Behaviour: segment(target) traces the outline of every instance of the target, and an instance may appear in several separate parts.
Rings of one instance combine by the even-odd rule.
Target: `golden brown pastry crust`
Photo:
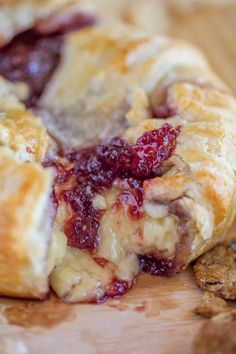
[[[25,109],[23,104],[20,103],[16,95],[17,87],[14,88],[12,84],[1,78],[0,79],[0,143],[1,149],[7,150],[8,153],[15,156],[18,160],[23,162],[27,161],[34,162],[32,161],[41,162],[45,159],[44,158],[49,145],[49,137],[45,128],[40,119]]]
[[[161,1],[157,0],[129,0],[128,2],[125,0],[39,0],[1,0],[0,5],[0,45],[4,45],[19,33],[33,27],[40,29],[45,25],[49,28],[49,23],[55,23],[63,18],[69,18],[79,14],[83,14],[93,16],[100,22],[105,23],[112,23],[121,21],[132,24],[150,31],[160,33],[164,31],[166,27],[166,23],[165,8],[161,5]]]
[[[51,180],[50,172],[44,170],[38,163],[44,160],[49,140],[45,129],[38,118],[24,108],[17,98],[11,85],[1,78],[0,88],[0,202],[0,294],[14,297],[41,298],[48,292],[47,265],[47,256],[51,221],[49,209],[49,195]]]
[[[47,265],[46,259],[49,240],[51,219],[48,204],[49,204],[50,176],[49,171],[45,171],[39,166],[33,163],[20,163],[12,157],[7,155],[0,151],[0,198],[1,202],[0,215],[0,294],[14,297],[37,298],[42,298],[48,292]]]
[[[106,138],[115,132],[118,136],[127,125],[136,125],[139,121],[150,117],[150,107],[149,100],[158,105],[167,87],[177,81],[188,81],[202,85],[214,85],[226,91],[224,84],[213,74],[201,53],[195,48],[180,41],[175,41],[162,37],[151,37],[142,31],[120,26],[112,27],[108,26],[104,28],[99,27],[78,31],[66,36],[61,55],[61,61],[51,80],[48,84],[39,102],[38,106],[49,112],[49,116],[45,115],[45,122],[50,132],[65,145],[69,142],[73,147],[82,143],[86,140],[94,142],[98,138]]]
[[[0,3],[0,25],[0,44],[3,45],[10,41],[15,35],[28,29],[38,25],[38,23],[40,27],[40,22],[46,19],[53,20],[55,15],[56,18],[61,16],[63,12],[65,17],[72,13],[74,14],[78,12],[85,11],[91,14],[91,8],[90,4],[83,0],[36,0],[32,1],[28,0],[24,1],[18,0],[12,1],[4,1]]]
[[[160,34],[166,32],[168,24],[168,20],[166,12],[166,7],[162,0],[111,0],[93,0],[89,1],[94,5],[95,12],[98,13],[98,17],[102,23],[106,22],[107,23],[114,24],[114,21],[120,21],[124,22],[128,24],[134,25],[147,31],[151,33]]]
[[[168,204],[171,212],[178,212],[179,207],[188,219],[188,237],[191,241],[191,247],[188,252],[180,257],[183,261],[184,257],[188,262],[196,258],[222,239],[226,231],[233,220],[235,212],[235,177],[234,173],[235,159],[230,150],[234,150],[235,134],[235,101],[232,96],[220,92],[211,88],[204,88],[189,84],[178,83],[173,85],[168,92],[167,97],[177,112],[176,118],[170,118],[170,124],[182,126],[175,153],[175,167],[162,177],[147,183],[145,187],[146,196],[148,200]],[[148,120],[127,132],[127,136],[133,141],[145,131],[155,129],[165,122],[161,120]],[[181,163],[178,168],[178,159]]]

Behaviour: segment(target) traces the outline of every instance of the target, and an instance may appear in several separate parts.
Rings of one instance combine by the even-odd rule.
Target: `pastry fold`
[[[5,45],[15,36],[24,31],[34,28],[41,33],[53,32],[59,26],[75,21],[83,26],[94,24],[95,22],[104,23],[112,23],[125,22],[142,28],[152,32],[162,33],[166,28],[166,19],[165,8],[160,0],[111,0],[32,0],[2,0],[0,3],[0,45]]]
[[[0,210],[0,294],[6,296],[32,298],[42,298],[47,294],[48,290],[47,261],[52,219],[49,196],[51,188],[51,172],[43,169],[40,163],[44,160],[49,143],[49,138],[39,118],[35,116],[24,108],[15,95],[15,90],[11,84],[1,78],[0,85]]]
[[[29,298],[44,298],[48,291],[47,260],[52,220],[49,206],[50,176],[49,171],[45,171],[38,165],[34,163],[19,163],[15,158],[0,152],[0,197],[1,201],[0,212],[0,294],[7,296]]]
[[[177,220],[176,229],[179,239],[174,252],[175,262],[174,271],[178,271],[185,267],[190,262],[222,240],[233,220],[235,215],[235,170],[236,160],[233,152],[235,147],[236,131],[235,115],[236,111],[236,103],[233,97],[212,88],[205,88],[187,83],[177,83],[170,86],[167,91],[167,100],[176,113],[173,118],[144,120],[137,126],[126,131],[126,137],[132,142],[144,132],[158,128],[166,121],[181,128],[174,154],[168,161],[167,171],[160,177],[144,182],[145,198],[146,203],[151,205],[150,209],[163,205],[168,206],[168,214]]]

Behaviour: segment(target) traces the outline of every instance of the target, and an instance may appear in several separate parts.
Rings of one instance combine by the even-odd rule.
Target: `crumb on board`
[[[206,321],[200,329],[195,340],[194,345],[194,354],[236,354],[236,310],[231,311],[217,315]]]
[[[236,300],[236,250],[233,244],[229,246],[221,245],[216,247],[199,258],[196,263],[194,267],[195,278],[198,286],[202,289],[213,293],[225,299],[232,300]]]
[[[204,317],[209,318],[210,318],[221,313],[223,313],[227,312],[231,310],[227,303],[224,299],[218,297],[214,294],[209,292],[205,292],[200,303],[195,310],[196,313]]]

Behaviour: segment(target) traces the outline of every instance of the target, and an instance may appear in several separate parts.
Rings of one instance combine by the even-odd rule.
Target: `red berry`
[[[128,145],[125,141],[120,138],[114,138],[107,144],[99,145],[84,149],[77,150],[64,155],[62,164],[58,159],[54,163],[58,171],[58,175],[55,181],[56,189],[62,191],[56,194],[59,202],[66,203],[70,208],[70,212],[74,215],[65,223],[65,232],[68,238],[68,244],[73,247],[92,249],[96,247],[99,239],[98,235],[99,223],[102,213],[94,209],[92,201],[95,193],[101,193],[106,189],[110,188],[115,180],[122,182],[124,186],[126,186],[116,202],[117,207],[123,207],[131,216],[136,218],[140,216],[140,211],[143,201],[143,182],[147,179],[154,178],[161,163],[169,158],[175,149],[176,143],[176,139],[179,133],[179,128],[175,129],[170,124],[165,124],[159,129],[144,133],[137,141],[135,145]],[[73,187],[69,188],[70,182]],[[48,161],[46,165],[51,165]]]

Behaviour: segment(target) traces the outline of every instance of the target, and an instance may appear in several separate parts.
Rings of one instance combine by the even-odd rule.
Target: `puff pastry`
[[[17,98],[11,85],[1,78],[0,87],[0,187],[0,198],[1,202],[0,211],[0,293],[8,296],[32,298],[43,298],[48,290],[47,267],[47,258],[52,219],[50,213],[49,193],[51,186],[51,173],[42,168],[40,164],[44,159],[49,142],[48,136],[45,129],[38,118],[24,108]]]
[[[70,19],[77,20],[82,27],[87,24],[91,24],[96,21],[101,22],[112,22],[121,20],[144,28],[151,31],[156,31],[163,32],[166,27],[166,21],[165,10],[160,0],[111,0],[29,0],[1,0],[0,5],[0,43],[4,44],[13,38],[16,34],[35,26],[40,30],[51,29],[63,21]]]
[[[227,88],[210,69],[206,60],[198,50],[185,42],[172,40],[168,38],[151,36],[141,30],[120,25],[112,26],[96,26],[77,31],[68,25],[61,27],[61,22],[56,21],[56,27],[47,26],[47,20],[40,31],[33,43],[28,52],[39,53],[41,35],[45,39],[49,33],[58,43],[53,71],[48,71],[40,92],[34,101],[28,101],[27,95],[33,93],[28,74],[22,75],[28,67],[27,57],[20,60],[21,75],[13,79],[5,93],[9,99],[0,107],[9,120],[1,126],[0,134],[5,138],[4,129],[8,129],[8,137],[1,148],[7,163],[2,164],[2,173],[14,178],[15,173],[8,172],[8,166],[14,165],[26,174],[38,171],[30,182],[36,185],[22,194],[26,196],[37,192],[41,197],[26,200],[25,205],[15,206],[16,213],[20,215],[25,209],[34,221],[28,235],[39,229],[50,191],[50,171],[54,170],[54,178],[52,199],[56,213],[53,223],[52,236],[47,257],[47,231],[41,230],[44,251],[40,254],[37,265],[41,265],[42,288],[27,290],[26,279],[19,280],[18,287],[0,285],[0,292],[6,295],[23,296],[41,297],[46,290],[48,276],[51,286],[60,297],[69,302],[88,301],[101,301],[109,297],[125,293],[131,286],[140,270],[160,275],[171,275],[184,269],[190,262],[222,240],[235,215],[235,190],[236,102]],[[0,50],[0,69],[2,74],[11,80],[11,70],[16,70],[15,61],[11,61],[12,50],[11,43]],[[13,223],[9,222],[1,236],[2,241],[9,240],[8,231]],[[26,111],[16,96],[27,102],[33,112]],[[49,138],[39,119],[32,116],[41,116],[54,143]],[[19,30],[35,26],[32,31],[37,31],[38,19],[33,17],[34,22]],[[6,58],[10,59],[7,73],[1,68],[1,64]],[[24,124],[32,124],[31,133],[24,129]],[[29,258],[33,257],[30,248],[23,253]],[[12,263],[18,264],[18,258],[14,255]],[[56,54],[47,49],[49,58]],[[37,210],[37,222],[34,217],[34,209]],[[38,235],[32,238],[37,245]],[[55,16],[52,0],[52,12],[50,16]],[[5,87],[6,82],[2,81],[0,88]],[[37,164],[43,161],[44,169]],[[5,277],[5,267],[0,279]],[[18,121],[18,109],[22,118]],[[81,6],[82,2],[76,2],[76,6]],[[37,190],[37,182],[42,189]]]

